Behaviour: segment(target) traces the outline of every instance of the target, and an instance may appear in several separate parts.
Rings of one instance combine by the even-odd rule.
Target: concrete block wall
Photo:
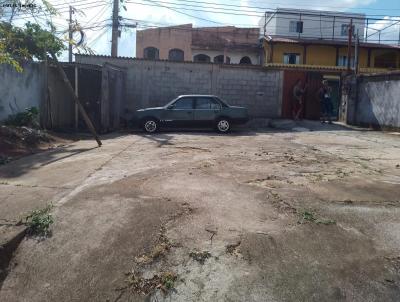
[[[346,97],[347,105],[347,123],[364,126],[387,127],[400,128],[400,72],[377,75],[367,75],[359,76],[356,82],[355,77],[351,78],[350,94]]]
[[[20,73],[14,70],[14,68],[7,64],[1,64],[0,67],[0,92],[0,121],[5,120],[8,116],[25,110],[25,108],[34,107],[41,108],[41,103],[44,99],[45,95],[45,87],[46,75],[44,63],[27,63],[22,65],[24,71]]]
[[[253,117],[279,117],[281,110],[281,93],[283,76],[282,71],[272,70],[267,70],[261,67],[232,65],[225,65],[179,62],[140,60],[124,58],[115,58],[104,56],[98,56],[76,55],[76,61],[81,63],[94,64],[101,64],[107,63],[126,68],[126,100],[125,107],[129,113],[140,108],[158,106],[163,106],[177,96],[184,94],[213,94],[217,95],[232,105],[246,106],[249,110],[249,114]]]

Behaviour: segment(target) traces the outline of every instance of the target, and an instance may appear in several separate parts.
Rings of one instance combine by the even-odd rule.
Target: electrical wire
[[[264,17],[264,12],[263,14],[247,13],[240,12],[239,10],[229,9],[215,8],[220,10],[210,10],[214,8],[205,8],[204,6],[199,6],[205,9],[191,8],[194,5],[185,5],[184,7],[179,3],[167,2],[160,0],[155,1],[149,0],[142,0],[143,2],[129,0],[125,2],[128,3],[145,6],[158,7],[162,7],[170,9],[179,10],[198,12],[203,12],[215,14],[219,14],[235,16],[253,17],[257,17],[261,18]],[[320,14],[293,12],[282,12],[281,15],[292,15],[297,16],[302,15],[308,20],[319,21]],[[360,20],[364,21],[368,18],[363,16],[355,17],[356,16],[351,17],[343,15],[334,15],[322,14],[323,17],[330,18],[336,18],[337,20],[344,19],[349,20],[347,19]],[[297,19],[285,16],[279,16],[279,18],[284,19],[296,20]],[[380,21],[384,18],[373,18],[368,17],[369,20]],[[159,3],[167,3],[170,5],[166,6]],[[214,23],[216,22],[211,20],[207,19],[205,20]],[[400,18],[400,16],[392,16],[392,18]],[[145,2],[151,2],[149,3],[143,3]],[[275,11],[270,11],[271,13]],[[196,16],[193,17],[197,18]]]

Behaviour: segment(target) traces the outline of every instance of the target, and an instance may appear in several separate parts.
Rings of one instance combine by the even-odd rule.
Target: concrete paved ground
[[[225,135],[203,132],[165,132],[150,136],[138,134],[114,134],[103,138],[104,147],[97,148],[92,140],[79,141],[64,148],[26,157],[0,168],[0,217],[3,227],[11,225],[31,210],[53,202],[55,220],[52,237],[42,240],[26,237],[20,244],[9,266],[9,272],[1,287],[0,301],[192,301],[400,301],[400,136],[377,132],[349,130],[336,125],[330,126],[307,122],[292,126],[286,125],[264,131],[240,131]],[[173,288],[166,294],[158,287],[147,296],[140,293],[140,289],[147,293],[145,281],[153,280],[167,271],[177,275]],[[197,252],[203,252],[204,259],[194,259]]]

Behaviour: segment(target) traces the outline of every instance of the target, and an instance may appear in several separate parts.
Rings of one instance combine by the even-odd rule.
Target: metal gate
[[[307,87],[304,99],[303,112],[301,118],[313,120],[318,120],[320,117],[320,102],[318,96],[318,91],[322,84],[322,79],[327,79],[329,84],[332,88],[332,99],[334,110],[334,117],[337,118],[338,112],[338,108],[340,97],[340,81],[338,75],[331,72],[295,70],[284,70],[284,79],[282,99],[282,118],[292,118],[293,98],[293,90],[296,83],[299,78]]]
[[[101,100],[101,132],[107,132],[119,129],[120,125],[120,119],[122,107],[123,102],[125,97],[124,94],[124,71],[120,68],[107,63],[103,65],[102,73]]]

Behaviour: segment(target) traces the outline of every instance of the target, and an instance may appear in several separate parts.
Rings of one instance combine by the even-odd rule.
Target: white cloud
[[[382,43],[391,44],[398,44],[400,37],[400,19],[386,16],[381,21],[377,21],[369,25],[368,28],[369,28],[367,33],[368,37],[368,41],[375,42],[379,42],[379,38]]]

